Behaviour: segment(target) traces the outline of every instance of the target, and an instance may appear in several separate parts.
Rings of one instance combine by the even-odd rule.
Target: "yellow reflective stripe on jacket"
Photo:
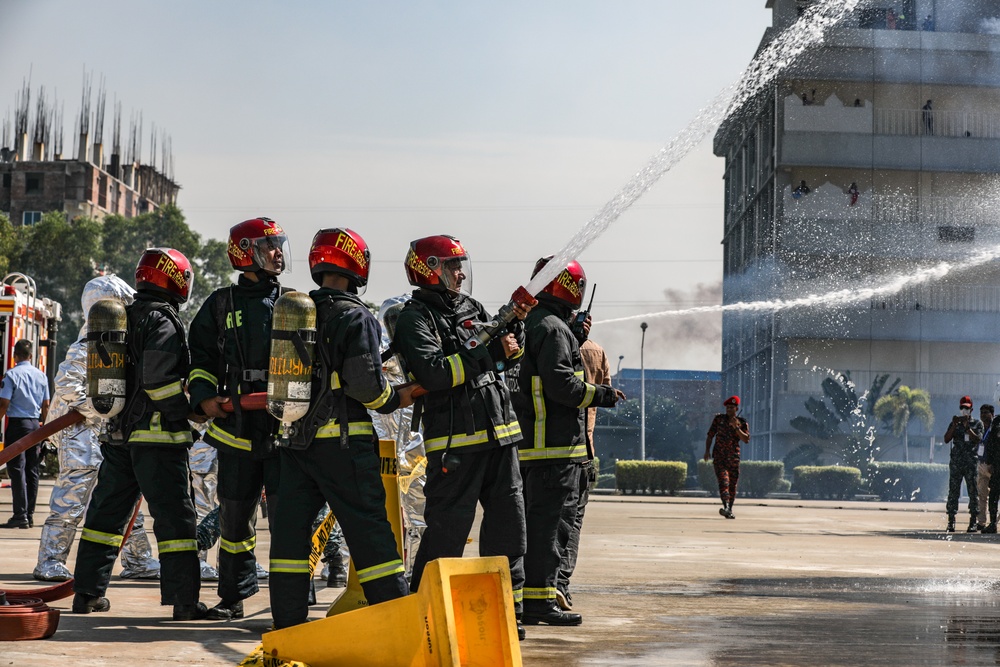
[[[303,560],[287,559],[270,559],[270,573],[304,574],[308,575],[310,572],[310,564],[308,559]]]
[[[241,438],[231,434],[224,430],[213,421],[209,426],[206,435],[211,437],[223,444],[245,451],[252,451],[252,442],[248,439]]]
[[[95,543],[119,548],[123,541],[123,536],[117,534],[105,533],[88,528],[84,528],[81,535],[81,539]]]
[[[594,399],[596,391],[596,386],[592,384],[585,382],[586,392],[584,397],[580,404],[576,407],[581,408],[586,408],[590,406]]]
[[[339,390],[342,386],[339,375],[337,371],[333,371],[331,374],[330,385],[330,390]]]
[[[334,420],[331,421],[319,428],[316,433],[315,438],[339,438],[341,434],[340,424]],[[371,422],[349,422],[348,427],[348,435],[369,435],[374,434],[374,428]]]
[[[389,562],[363,569],[357,571],[359,583],[365,583],[380,578],[397,574],[403,574],[405,571],[402,561],[397,559]]]
[[[473,435],[465,434],[456,434],[451,436],[451,448],[481,444],[489,442],[488,430],[476,431]],[[521,434],[521,428],[516,420],[507,425],[499,425],[495,427],[497,439],[512,438]],[[425,452],[431,452],[446,449],[448,442],[448,436],[437,437],[425,441]]]
[[[191,551],[198,551],[197,539],[178,539],[164,541],[156,540],[159,554]]]
[[[362,403],[367,409],[376,410],[384,405],[388,401],[392,394],[392,388],[387,382],[385,389],[379,397],[370,402]]]
[[[452,375],[452,387],[455,387],[465,383],[465,375],[464,366],[459,353],[456,353],[445,358],[450,367]]]
[[[153,412],[150,418],[149,428],[144,430],[140,429],[135,430],[130,434],[128,443],[137,443],[172,444],[183,445],[190,444],[194,441],[192,435],[189,429],[178,431],[164,431],[161,427],[161,412]]]
[[[189,373],[188,380],[189,384],[199,379],[205,380],[216,386],[218,385],[218,378],[204,369],[196,368]]]
[[[523,598],[527,600],[539,600],[556,599],[556,587],[538,588],[531,588],[525,587],[523,590]]]
[[[519,458],[521,462],[542,460],[549,459],[558,459],[584,457],[588,454],[585,442],[580,444],[566,447],[554,447],[536,446],[532,448],[527,448],[519,450]]]
[[[531,381],[531,398],[535,414],[534,429],[534,446],[537,448],[544,447],[545,443],[546,409],[541,377],[539,376],[532,376]]]
[[[162,401],[177,395],[181,394],[183,390],[181,381],[177,379],[177,381],[155,389],[145,389],[146,392],[149,398],[154,401]]]
[[[256,545],[256,535],[238,542],[233,542],[220,538],[220,548],[232,554],[246,553],[252,551]]]

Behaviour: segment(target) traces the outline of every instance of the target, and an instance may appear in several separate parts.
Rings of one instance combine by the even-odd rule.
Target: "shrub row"
[[[871,466],[869,473],[869,489],[883,501],[911,501],[930,502],[944,499],[947,494],[949,471],[949,466],[941,464],[886,462],[877,462]]]
[[[740,465],[740,473],[737,491],[738,495],[761,498],[772,492],[788,492],[789,483],[783,479],[784,471],[784,464],[779,461],[743,461]],[[713,495],[718,494],[719,490],[712,461],[703,461],[698,461],[698,477],[701,487]]]
[[[792,491],[800,494],[803,499],[824,498],[851,499],[862,487],[860,470],[856,468],[843,466],[800,466],[793,469],[793,478]]]
[[[687,464],[683,462],[663,461],[626,461],[618,460],[615,469],[615,478],[616,488],[623,493],[632,492],[654,493],[663,492],[673,495],[684,486],[687,475]]]

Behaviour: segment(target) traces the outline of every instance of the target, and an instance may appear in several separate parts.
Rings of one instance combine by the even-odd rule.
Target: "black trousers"
[[[475,518],[477,503],[483,506],[483,516],[480,526],[480,556],[507,556],[509,563],[516,612],[520,614],[525,577],[523,560],[526,547],[523,488],[519,467],[516,444],[468,453],[459,453],[461,464],[446,474],[441,470],[441,452],[428,455],[427,478],[424,489],[426,526],[415,558],[410,588],[417,591],[425,566],[429,561],[444,557],[462,557]]]
[[[39,477],[39,468],[41,445],[35,445],[12,459],[7,464],[8,475],[10,479],[13,505],[13,519],[20,521],[32,520],[36,502]],[[24,418],[9,418],[4,442],[8,446],[39,428],[39,420]]]
[[[314,519],[325,502],[329,504],[342,529],[369,606],[409,594],[404,568],[385,510],[386,495],[381,478],[377,444],[369,438],[351,438],[348,449],[341,448],[339,439],[315,441],[307,450],[281,449],[280,504],[274,520],[270,553],[270,602],[276,630],[307,621],[309,587],[312,580],[309,565]]]
[[[219,576],[218,595],[224,602],[231,603],[250,597],[259,591],[254,550],[256,543],[256,518],[262,493],[266,492],[268,512],[267,519],[273,530],[273,517],[279,506],[279,475],[280,465],[278,457],[259,459],[221,445],[218,449],[218,495],[221,536],[219,554]]]
[[[74,575],[74,592],[102,597],[107,590],[115,560],[120,548],[125,528],[141,495],[145,498],[154,522],[153,530],[156,537],[161,570],[160,581],[161,605],[195,604],[198,600],[200,589],[200,574],[196,540],[197,520],[193,501],[187,448],[179,446],[128,445],[118,446],[105,445],[101,447],[104,457],[87,512],[79,547]]]
[[[560,536],[560,521],[568,508],[578,506],[581,470],[579,463],[554,463],[521,467],[524,484],[525,512],[527,531],[527,550],[525,556],[525,572],[524,605],[526,609],[549,607],[556,597],[556,588],[563,552]]]
[[[559,530],[559,536],[562,554],[557,581],[557,588],[565,593],[569,590],[569,584],[578,559],[581,531],[589,495],[590,488],[596,477],[592,460],[581,465],[578,488],[578,495],[575,503],[571,493],[567,498],[567,504],[560,519]]]
[[[977,460],[975,456],[967,457],[952,456],[949,465],[949,491],[946,506],[947,515],[953,516],[957,513],[962,481],[965,481],[969,497],[969,510],[971,518],[975,519],[978,515],[978,490],[976,481],[977,467]]]

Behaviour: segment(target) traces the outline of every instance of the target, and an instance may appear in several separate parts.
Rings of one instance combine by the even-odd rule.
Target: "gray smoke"
[[[649,332],[664,343],[674,345],[711,347],[717,350],[721,348],[722,334],[722,317],[720,312],[699,313],[658,320],[655,327],[651,327]],[[716,305],[722,303],[722,281],[712,284],[699,283],[689,291],[670,289],[663,290],[666,308],[679,310],[697,306]]]

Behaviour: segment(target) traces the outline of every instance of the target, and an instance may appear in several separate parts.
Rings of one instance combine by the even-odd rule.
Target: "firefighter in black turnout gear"
[[[218,494],[221,535],[219,555],[219,604],[210,610],[210,619],[223,620],[243,617],[243,600],[259,591],[254,550],[256,543],[255,520],[263,489],[266,493],[270,526],[278,503],[278,457],[274,445],[279,423],[265,411],[242,411],[239,407],[238,395],[266,391],[270,350],[270,336],[274,304],[282,291],[277,279],[289,263],[288,240],[278,223],[263,217],[242,222],[230,229],[228,255],[234,269],[242,272],[237,284],[215,290],[206,300],[190,325],[191,365],[189,388],[193,410],[212,418],[203,440],[218,449]],[[225,413],[221,404],[231,401],[235,412]]]
[[[428,393],[415,401],[414,430],[421,421],[428,461],[425,494],[425,530],[415,558],[410,587],[417,589],[426,563],[440,557],[461,557],[474,520],[478,501],[484,510],[480,533],[480,556],[504,555],[509,559],[516,612],[520,615],[525,541],[523,498],[516,448],[522,433],[512,409],[508,390],[499,372],[518,361],[523,347],[523,327],[518,319],[508,326],[508,333],[493,338],[488,344],[469,349],[462,345],[476,333],[475,325],[491,320],[482,305],[470,297],[472,276],[468,256],[458,239],[442,235],[413,241],[404,264],[409,282],[417,288],[398,317],[393,346],[403,359],[408,372]],[[514,310],[522,320],[530,308],[518,305]]]
[[[583,621],[580,614],[562,611],[557,604],[557,581],[562,555],[559,533],[560,517],[564,512],[575,514],[579,501],[580,477],[589,458],[587,446],[586,411],[587,407],[612,407],[624,394],[610,386],[590,384],[584,380],[584,368],[578,342],[569,325],[574,310],[581,306],[586,283],[585,273],[577,262],[572,261],[538,295],[539,304],[525,319],[527,348],[519,366],[518,391],[513,395],[516,414],[524,432],[519,451],[524,490],[527,531],[523,620],[524,624],[577,625]],[[549,261],[549,256],[536,264],[533,276]]]
[[[271,545],[270,603],[276,630],[307,621],[312,524],[325,501],[341,525],[369,605],[408,595],[405,571],[386,513],[377,438],[368,409],[386,414],[412,403],[412,387],[395,391],[382,376],[379,347],[381,327],[359,296],[367,285],[370,262],[368,247],[360,235],[348,229],[326,229],[315,234],[309,256],[311,275],[320,288],[309,293],[317,307],[317,345],[313,360],[314,377],[309,412],[279,441],[281,462],[279,493],[281,500],[275,517]]]
[[[162,605],[173,605],[173,620],[194,620],[204,618],[209,610],[199,601],[200,575],[196,538],[197,520],[190,489],[189,450],[193,440],[189,423],[190,409],[183,385],[189,362],[184,330],[177,314],[177,307],[189,297],[194,274],[186,257],[175,249],[147,249],[140,259],[135,273],[137,292],[134,303],[126,307],[127,318],[126,403],[123,411],[108,422],[107,439],[101,446],[104,457],[86,516],[75,567],[73,613],[108,612],[111,603],[104,597],[127,524],[140,497],[144,497],[155,520],[154,527],[161,566],[160,585]]]

